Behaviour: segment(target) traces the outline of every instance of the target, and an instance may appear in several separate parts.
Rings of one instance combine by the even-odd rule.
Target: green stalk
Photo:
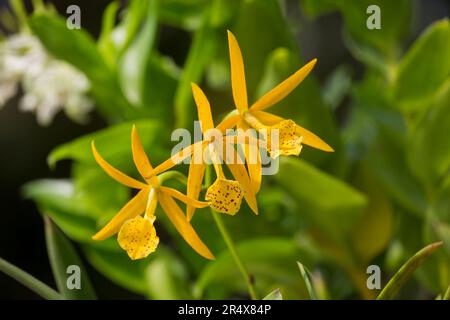
[[[58,292],[53,289],[31,275],[24,271],[1,258],[0,259],[0,271],[4,272],[4,273],[22,284],[43,298],[49,300],[62,300],[63,298]]]
[[[224,241],[230,253],[238,268],[245,280],[248,290],[250,296],[252,300],[258,300],[257,295],[255,289],[253,285],[253,281],[239,256],[237,252],[233,241],[224,223],[220,214],[212,209],[210,209],[215,222]],[[211,185],[211,173],[210,166],[207,166],[206,169],[205,179],[206,185]]]

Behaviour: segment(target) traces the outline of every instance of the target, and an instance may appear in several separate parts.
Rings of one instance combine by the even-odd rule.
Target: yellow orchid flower
[[[224,136],[224,128],[229,126],[235,120],[231,117],[224,120],[215,129],[213,121],[210,104],[206,96],[198,85],[191,83],[192,90],[197,109],[203,135],[204,139],[197,149],[193,151],[193,155],[190,163],[187,187],[187,196],[194,199],[198,198],[200,191],[206,166],[205,160],[203,156],[205,151],[208,152],[216,173],[217,179],[208,189],[206,193],[205,199],[210,202],[210,207],[219,212],[234,215],[239,211],[243,196],[254,214],[258,214],[256,195],[244,164],[237,161],[225,161],[225,162],[236,181],[230,180],[226,178],[221,166],[222,159],[227,160],[226,153],[226,148],[222,147],[228,143],[226,136]],[[193,217],[195,210],[195,206],[187,205],[187,217],[189,220]],[[219,133],[219,136],[211,134],[212,132]],[[222,150],[222,154],[218,154],[219,150]]]
[[[288,78],[267,93],[248,108],[247,92],[243,59],[239,45],[234,35],[228,30],[228,37],[231,72],[231,76],[232,92],[238,116],[232,116],[228,122],[224,129],[230,128],[235,126],[245,131],[250,128],[258,130],[267,130],[268,135],[267,144],[268,150],[271,156],[275,158],[280,155],[299,155],[303,144],[328,152],[334,151],[330,146],[313,133],[300,126],[290,119],[285,119],[267,112],[263,111],[282,100],[302,82],[311,71],[316,63],[316,59],[312,60],[301,68]],[[258,191],[261,183],[261,162],[259,158],[254,161],[249,161],[250,154],[248,144],[244,151],[250,176],[255,190]],[[272,129],[277,129],[279,136],[279,145],[271,149],[270,133]]]
[[[136,128],[133,125],[132,134],[132,150],[134,162],[145,183],[128,176],[106,162],[100,155],[92,141],[92,150],[96,161],[108,175],[119,182],[131,188],[140,190],[97,234],[91,237],[95,240],[103,240],[117,233],[120,246],[126,251],[131,259],[141,259],[146,257],[155,250],[159,242],[154,225],[155,218],[155,212],[158,202],[179,233],[196,252],[208,259],[214,259],[213,255],[197,234],[176,202],[175,199],[193,207],[200,208],[208,206],[208,202],[202,202],[191,198],[174,189],[160,185],[157,175],[153,175],[154,170],[143,148]],[[164,167],[159,167],[158,171],[163,172]]]

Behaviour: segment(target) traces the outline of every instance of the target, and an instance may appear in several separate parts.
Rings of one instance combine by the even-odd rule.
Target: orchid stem
[[[252,300],[258,300],[257,295],[253,283],[252,279],[248,271],[244,265],[238,254],[233,241],[224,223],[220,214],[212,209],[211,210],[212,216],[227,247],[232,257],[246,282],[249,294]],[[211,173],[210,166],[207,166],[205,176],[206,184],[209,185],[211,184]]]
[[[1,258],[0,259],[0,270],[4,273],[22,284],[43,298],[49,300],[58,300],[65,299],[58,292],[53,289],[31,275],[10,263]]]

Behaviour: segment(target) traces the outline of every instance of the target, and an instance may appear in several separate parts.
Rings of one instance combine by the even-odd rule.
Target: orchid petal
[[[245,74],[243,59],[242,54],[237,41],[234,35],[228,30],[228,37],[229,49],[231,72],[231,80],[233,96],[236,107],[240,113],[245,112],[248,108],[248,102],[246,85]]]
[[[160,195],[160,204],[163,209],[172,223],[180,234],[185,240],[197,253],[206,258],[211,260],[215,259],[213,255],[205,244],[201,240],[197,234],[194,229],[185,216],[180,208],[172,197],[162,192]]]
[[[306,77],[310,73],[317,61],[317,59],[313,59],[288,78],[267,93],[251,106],[250,109],[252,111],[256,111],[265,109],[275,104],[280,101],[284,98],[298,86]]]
[[[146,210],[147,198],[149,193],[149,189],[145,188],[140,191],[108,222],[109,223],[91,238],[94,240],[104,240],[118,232],[126,220],[133,218],[142,213]]]
[[[93,140],[91,144],[93,154],[96,161],[105,172],[114,179],[119,182],[131,188],[140,189],[146,188],[147,185],[135,179],[128,176],[112,166],[103,159],[96,149]]]

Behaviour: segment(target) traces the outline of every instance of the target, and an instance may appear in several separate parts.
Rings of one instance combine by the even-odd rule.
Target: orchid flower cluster
[[[111,177],[126,186],[139,191],[92,239],[103,240],[116,234],[119,244],[133,260],[145,258],[157,248],[159,241],[154,225],[158,203],[182,237],[199,254],[208,259],[214,259],[213,254],[198,236],[190,222],[197,208],[209,207],[218,212],[233,215],[239,211],[243,198],[255,214],[259,214],[256,195],[260,189],[262,178],[262,164],[259,152],[268,152],[272,158],[288,155],[299,155],[303,144],[328,152],[333,152],[332,148],[313,133],[301,127],[292,120],[279,117],[264,110],[279,102],[298,86],[313,69],[317,59],[312,60],[249,107],[247,95],[243,57],[235,36],[228,30],[228,40],[231,70],[232,93],[236,110],[232,111],[222,122],[215,126],[213,120],[210,104],[206,96],[199,86],[193,83],[192,90],[204,139],[181,150],[156,167],[152,166],[143,148],[137,129],[133,126],[131,135],[133,160],[144,182],[132,178],[113,167],[103,159],[92,141],[92,150],[96,161]],[[186,194],[162,185],[164,181],[160,175],[190,157]],[[198,200],[201,192],[206,168],[209,163],[213,164],[216,180],[206,190],[204,201]],[[230,145],[242,148],[245,161],[237,161],[236,157],[223,152],[222,145]],[[267,132],[263,139],[248,134],[249,129]],[[221,164],[226,165],[234,179],[228,179]],[[185,213],[180,207],[176,200],[183,202],[186,206]],[[276,133],[277,143],[272,142],[272,133]],[[236,135],[227,134],[230,129],[235,129]],[[220,134],[211,134],[212,129]]]

